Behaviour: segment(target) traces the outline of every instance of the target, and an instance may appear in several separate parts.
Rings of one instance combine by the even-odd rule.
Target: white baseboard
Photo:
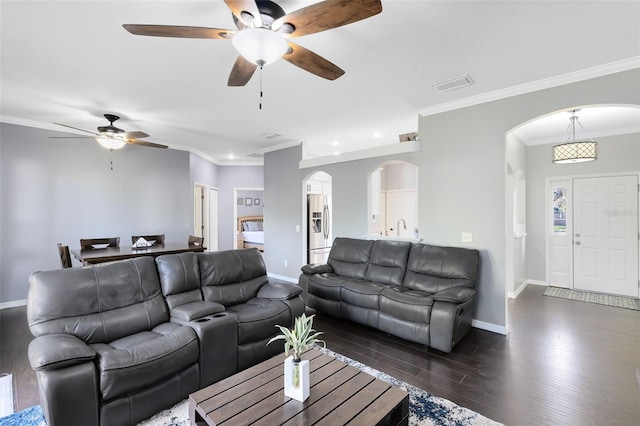
[[[504,335],[508,335],[508,331],[507,327],[502,326],[473,319],[472,322],[472,327],[481,329]]]
[[[298,279],[271,273],[267,273],[268,277],[270,277],[295,284],[298,284]]]
[[[20,300],[0,303],[0,310],[18,307],[25,306],[27,305],[27,299],[23,299],[25,300]]]
[[[507,294],[508,298],[512,299],[516,299],[519,295],[526,287],[528,283],[528,280],[523,281],[514,292],[510,292]]]
[[[527,282],[527,284],[535,285],[539,286],[543,286],[547,287],[548,285],[545,281],[528,279],[526,282]]]

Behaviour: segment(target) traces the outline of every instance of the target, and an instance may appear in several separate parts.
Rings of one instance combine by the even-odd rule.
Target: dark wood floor
[[[329,348],[491,418],[509,425],[637,425],[640,417],[640,312],[543,296],[544,287],[529,286],[519,297],[508,304],[510,333],[508,337],[473,328],[451,354],[440,353],[386,335],[368,328],[318,315],[314,328],[326,332],[324,337]],[[0,310],[0,373],[14,373],[16,408],[20,410],[38,403],[37,385],[27,359],[27,347],[31,337],[26,324],[26,307]]]

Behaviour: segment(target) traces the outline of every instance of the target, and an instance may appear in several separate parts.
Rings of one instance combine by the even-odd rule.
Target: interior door
[[[574,288],[585,290],[638,297],[638,176],[616,176],[614,177],[584,178],[574,179],[574,218],[573,237],[574,259]]]

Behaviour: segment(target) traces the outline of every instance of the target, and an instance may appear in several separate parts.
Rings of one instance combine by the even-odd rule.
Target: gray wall
[[[556,177],[618,172],[632,172],[637,173],[640,169],[640,133],[597,138],[598,146],[598,160],[590,162],[571,164],[552,164],[551,159],[551,153],[552,145],[541,145],[527,147],[527,169],[529,170],[527,178],[527,264],[528,278],[534,280],[545,281],[545,179],[549,177]],[[588,123],[584,126],[588,129]]]
[[[164,233],[167,241],[185,241],[191,230],[193,204],[189,186],[189,154],[181,151],[156,149],[130,145],[112,154],[114,171],[109,168],[110,153],[91,139],[48,139],[54,132],[0,123],[1,183],[0,262],[2,266],[0,280],[0,302],[16,301],[27,298],[27,277],[34,271],[60,268],[56,245],[59,241],[77,249],[80,238],[120,236],[122,244],[128,244],[131,234]]]
[[[524,122],[547,113],[581,105],[600,104],[640,104],[640,70],[634,70],[425,117],[419,118],[419,132],[423,141],[421,153],[393,156],[336,164],[315,169],[300,170],[298,165],[302,152],[300,146],[270,153],[265,156],[265,230],[265,245],[273,238],[278,238],[277,249],[267,250],[264,255],[270,272],[296,278],[303,261],[303,235],[295,231],[295,224],[302,225],[302,180],[316,170],[323,170],[333,177],[333,210],[334,236],[362,237],[367,232],[367,174],[377,165],[394,159],[407,161],[419,166],[419,213],[420,233],[427,243],[478,248],[481,253],[481,260],[476,320],[502,327],[506,325],[505,278],[505,181],[506,171],[505,138],[509,131]],[[473,243],[461,244],[461,232],[473,232]],[[527,163],[528,181],[532,171]],[[288,267],[284,267],[283,260],[288,260]]]
[[[233,187],[263,187],[263,166],[219,166],[186,151],[156,149],[130,145],[112,154],[114,171],[109,168],[110,153],[91,139],[48,139],[52,135],[62,135],[56,132],[0,123],[0,303],[16,302],[27,298],[27,278],[33,271],[61,268],[56,246],[58,242],[77,248],[80,238],[92,237],[119,236],[122,244],[127,244],[132,234],[165,233],[167,241],[185,241],[193,229],[193,195],[194,181],[219,189],[220,250],[233,248]],[[81,265],[74,259],[74,266]]]
[[[242,205],[237,205],[237,217],[246,216],[263,216],[263,191],[247,190],[237,190],[237,198],[241,198],[243,203]],[[246,198],[251,198],[252,204],[248,206],[244,204]],[[255,199],[259,199],[261,201],[257,205],[253,203]]]

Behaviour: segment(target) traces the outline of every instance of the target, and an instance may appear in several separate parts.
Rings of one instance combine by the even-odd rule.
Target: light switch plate
[[[468,243],[472,242],[472,233],[468,232],[462,232],[461,237],[462,242],[466,242]]]

